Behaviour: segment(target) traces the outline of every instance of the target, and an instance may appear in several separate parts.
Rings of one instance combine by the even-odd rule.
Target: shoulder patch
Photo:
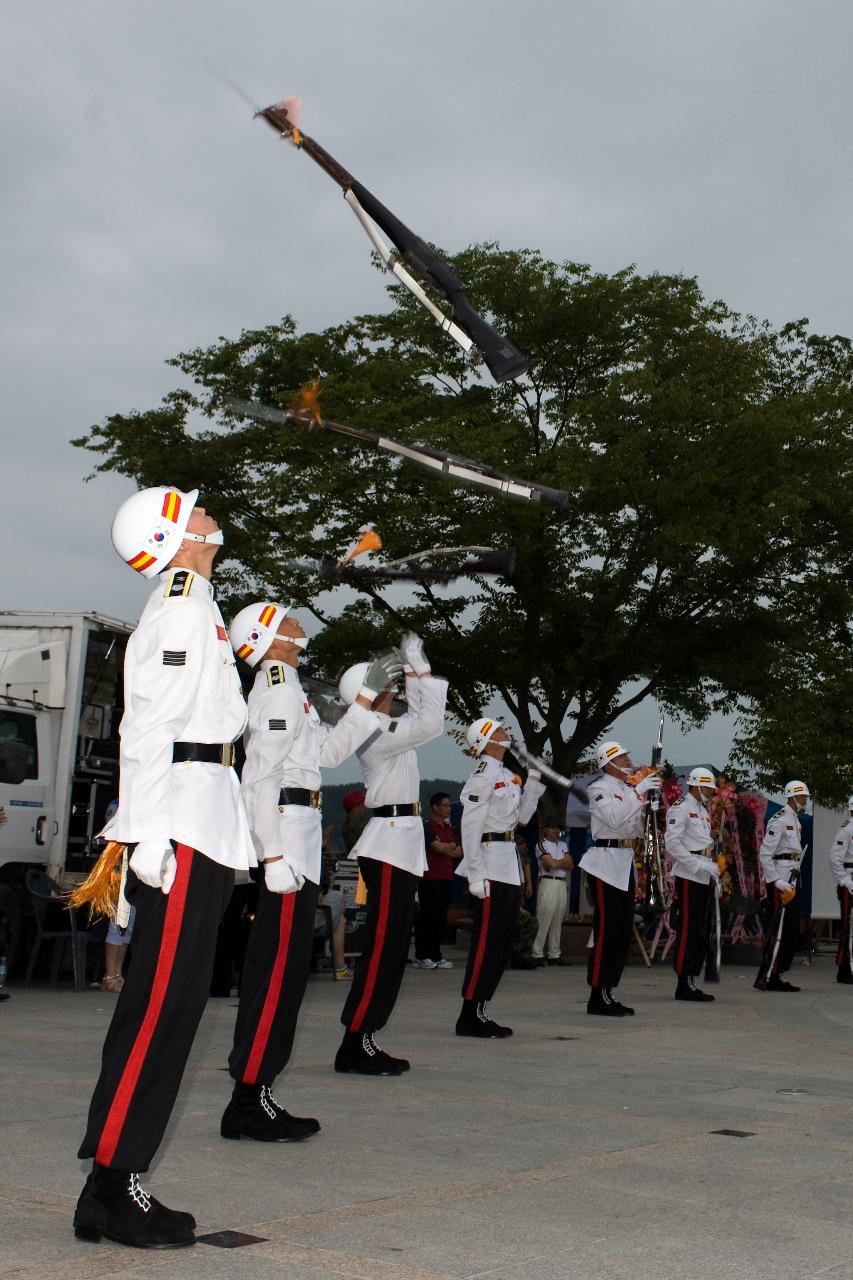
[[[163,665],[170,666],[182,666],[186,665],[187,651],[163,650]]]
[[[269,730],[274,731],[285,731],[287,726],[285,720],[281,719],[269,719],[268,724]]]
[[[218,640],[227,642],[228,638],[227,633],[224,627],[218,624],[216,626],[216,634]]]
[[[395,720],[388,725],[387,730],[388,734],[396,732],[399,723]]]
[[[699,816],[698,812],[689,811],[689,818],[693,819],[697,819],[700,817]]]
[[[685,796],[682,795],[669,807],[674,808],[683,804],[685,800]]]
[[[167,581],[164,590],[164,598],[178,597],[188,595],[190,591],[195,574],[191,571],[183,569],[175,571]]]
[[[270,687],[285,683],[285,673],[282,665],[278,664],[268,668],[266,672],[267,682]]]
[[[481,760],[474,770],[474,776],[481,774],[486,770],[487,764],[486,760]]]
[[[467,799],[475,803],[479,803],[479,799],[478,795],[470,794],[466,797],[463,797],[463,801]]]

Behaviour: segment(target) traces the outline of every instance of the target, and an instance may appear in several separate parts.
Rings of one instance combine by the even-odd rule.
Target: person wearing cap
[[[634,1010],[615,999],[613,993],[621,978],[632,937],[635,905],[634,844],[643,836],[645,807],[650,793],[662,785],[659,773],[650,773],[634,787],[627,780],[634,768],[626,748],[616,741],[607,741],[597,749],[595,759],[602,773],[590,783],[588,790],[592,843],[578,864],[586,872],[593,900],[593,945],[588,959],[587,978],[590,991],[587,1007],[588,1014],[620,1017],[633,1014]]]
[[[389,673],[381,663],[368,664],[364,687],[333,728],[323,724],[303,690],[296,667],[308,641],[301,625],[286,606],[263,600],[241,610],[231,624],[230,637],[235,654],[257,672],[248,700],[248,722],[242,792],[264,874],[245,956],[229,1070],[235,1084],[221,1121],[220,1135],[231,1140],[246,1137],[262,1141],[297,1141],[320,1130],[317,1119],[290,1115],[272,1093],[273,1083],[290,1058],[299,1011],[309,976],[322,865],[321,768],[339,766],[378,728],[378,719],[370,709],[372,698],[385,684]]]
[[[803,853],[801,826],[799,816],[807,807],[810,792],[802,780],[791,780],[785,787],[785,805],[769,820],[759,851],[759,856],[772,911],[772,915],[761,964],[754,985],[758,990],[791,993],[801,989],[782,977],[790,968],[795,951],[799,917],[796,902]]]
[[[123,560],[146,579],[159,578],[127,646],[124,670],[124,713],[121,724],[119,804],[101,835],[126,845],[130,853],[125,896],[136,909],[133,957],[106,1036],[99,1075],[78,1157],[95,1161],[74,1213],[76,1236],[150,1249],[193,1245],[193,1215],[165,1208],[139,1183],[162,1141],[210,986],[219,924],[232,892],[235,873],[256,866],[255,850],[234,770],[234,741],[243,731],[247,714],[234,658],[209,579],[223,537],[216,522],[197,501],[198,494],[160,486],[137,492],[121,506],[112,525],[112,543]]]
[[[562,926],[567,906],[567,876],[574,867],[574,862],[564,841],[560,840],[560,823],[549,817],[542,825],[542,834],[536,849],[539,867],[537,887],[536,914],[539,922],[537,934],[532,950],[532,957],[540,966],[545,964],[565,966],[571,963],[561,959]]]
[[[843,984],[853,984],[853,970],[850,965],[853,954],[853,914],[850,909],[853,898],[853,794],[848,798],[848,812],[850,816],[837,832],[829,851],[830,868],[837,883],[837,891],[841,907],[841,924],[839,945],[836,954],[837,982]]]
[[[345,795],[341,802],[346,814],[342,831],[342,837],[348,856],[370,819],[370,815],[365,805],[365,793],[360,790],[353,790]]]
[[[716,997],[697,988],[695,981],[702,969],[707,952],[709,894],[716,893],[721,869],[714,857],[710,815],[706,806],[716,790],[716,780],[712,771],[705,767],[693,769],[687,777],[688,791],[668,810],[665,837],[666,852],[671,861],[678,907],[673,967],[678,978],[675,999],[696,1002],[712,1002]]]
[[[523,900],[521,863],[515,842],[517,827],[528,823],[545,788],[537,771],[530,769],[524,787],[521,778],[503,763],[511,739],[503,723],[493,718],[483,718],[470,724],[465,732],[468,750],[480,760],[462,788],[461,844],[464,853],[455,873],[467,880],[473,919],[468,958],[462,986],[463,1004],[455,1026],[457,1036],[497,1039],[512,1036],[512,1029],[489,1018],[485,1005],[495,994],[509,958]]]
[[[345,1031],[334,1061],[335,1071],[381,1076],[398,1075],[410,1068],[408,1060],[391,1056],[378,1046],[376,1035],[391,1016],[401,985],[410,943],[416,889],[427,864],[419,798],[420,782],[416,748],[442,735],[448,683],[433,676],[420,637],[408,632],[402,637],[400,649],[405,677],[407,713],[393,718],[390,713],[396,692],[396,682],[389,678],[387,690],[375,697],[372,706],[379,719],[379,729],[356,752],[364,775],[366,807],[372,816],[349,855],[356,858],[366,890],[366,914],[363,951],[355,966],[353,981],[340,1018]],[[339,686],[342,701],[349,706],[364,684],[366,664],[357,664],[342,675]]]

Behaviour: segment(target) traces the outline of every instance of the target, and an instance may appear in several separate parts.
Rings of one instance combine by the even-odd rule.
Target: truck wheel
[[[22,909],[14,887],[7,884],[0,884],[0,955],[6,954],[9,974],[13,971],[22,933]]]

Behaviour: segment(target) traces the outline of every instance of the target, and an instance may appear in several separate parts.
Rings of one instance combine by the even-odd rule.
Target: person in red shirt
[[[418,889],[419,908],[415,923],[415,967],[425,969],[454,967],[452,962],[443,958],[441,948],[445,933],[447,913],[451,898],[454,864],[461,856],[462,850],[450,821],[451,799],[447,793],[436,793],[431,798],[431,816],[426,822],[426,853],[428,865]]]

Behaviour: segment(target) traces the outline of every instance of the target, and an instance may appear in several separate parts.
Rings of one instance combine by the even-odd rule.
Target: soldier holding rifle
[[[588,984],[591,989],[586,1012],[592,1015],[619,1017],[633,1014],[635,1010],[618,1002],[613,993],[621,978],[632,936],[635,902],[634,844],[643,837],[644,811],[651,792],[661,789],[661,778],[657,772],[650,773],[633,786],[627,780],[635,769],[626,748],[616,741],[607,741],[596,750],[596,762],[603,772],[588,787],[592,843],[579,864],[587,872],[594,904],[593,945],[588,962]]]
[[[762,841],[759,854],[773,913],[762,960],[754,985],[758,990],[791,993],[801,990],[781,976],[789,970],[794,954],[799,916],[796,901],[803,852],[801,827],[799,817],[808,805],[809,793],[806,783],[794,779],[785,786],[785,806],[771,818]]]
[[[716,788],[714,773],[709,768],[695,768],[688,776],[688,791],[668,811],[665,839],[666,852],[672,861],[678,905],[678,914],[673,964],[678,980],[675,999],[696,1002],[713,1002],[714,996],[697,988],[695,981],[701,970],[707,951],[708,902],[712,893],[716,893],[721,869],[712,855],[713,839],[706,802],[711,799]]]

